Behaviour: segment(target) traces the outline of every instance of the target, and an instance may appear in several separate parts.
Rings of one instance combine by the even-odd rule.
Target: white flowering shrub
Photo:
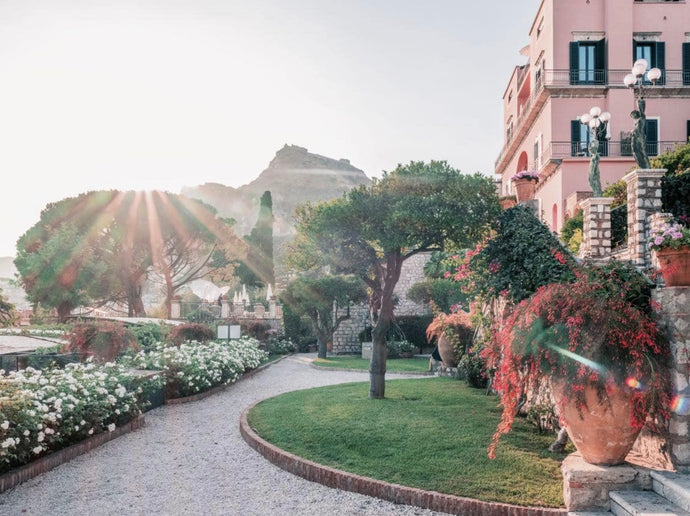
[[[129,373],[123,366],[111,363],[100,365],[88,362],[83,364],[69,364],[63,369],[48,369],[43,371],[30,368],[12,373],[5,377],[0,374],[0,473],[26,463],[47,452],[57,450],[103,431],[111,431],[142,413],[145,390],[142,386],[140,378]]]
[[[189,341],[177,346],[166,346],[162,343],[155,344],[149,351],[141,351],[132,357],[126,358],[126,364],[139,369],[162,370],[166,384],[166,398],[170,399],[187,396],[206,391],[216,386],[235,382],[245,371],[255,368],[267,357],[267,353],[259,349],[259,341],[247,337],[229,342],[201,342]]]

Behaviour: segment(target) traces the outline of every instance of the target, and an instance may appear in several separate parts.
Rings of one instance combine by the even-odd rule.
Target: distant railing
[[[536,80],[530,95],[523,103],[512,131],[506,133],[507,137],[504,146],[495,161],[495,169],[504,157],[511,143],[520,130],[531,109],[535,99],[540,95],[543,89],[550,87],[577,87],[582,86],[609,87],[614,86],[624,88],[623,79],[631,70],[585,69],[543,69]],[[647,83],[650,89],[659,89],[685,87],[690,88],[690,70],[662,70],[661,78],[655,84]]]
[[[583,142],[559,141],[551,141],[545,148],[541,161],[545,163],[548,159],[576,157],[589,158],[590,155],[587,143]],[[609,140],[600,142],[599,152],[602,157],[633,157],[631,141],[628,139],[619,141]],[[654,142],[647,142],[646,146],[648,155],[653,157],[673,149],[677,146],[685,144],[685,142],[679,141],[658,141]]]

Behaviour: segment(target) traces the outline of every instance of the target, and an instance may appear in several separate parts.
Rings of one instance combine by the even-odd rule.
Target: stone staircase
[[[613,514],[617,516],[650,516],[667,515],[690,516],[690,476],[667,471],[651,471],[652,490],[641,490],[613,491],[609,492],[610,506],[610,512],[596,512],[574,511],[567,514],[574,516],[600,516]]]

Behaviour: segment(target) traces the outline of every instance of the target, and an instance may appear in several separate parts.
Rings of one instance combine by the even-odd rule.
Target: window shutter
[[[665,84],[666,73],[665,68],[665,42],[656,42],[655,47],[655,53],[656,59],[655,66],[661,70],[662,74],[657,84]]]
[[[580,132],[581,124],[579,120],[571,120],[571,156],[577,156],[580,151]]]
[[[690,85],[690,42],[686,42],[682,44],[682,69],[683,85]]]
[[[570,42],[570,85],[578,84],[579,72],[579,42]]]
[[[690,141],[690,121],[689,119],[686,123],[686,142],[689,141]]]
[[[632,56],[631,67],[637,59],[637,42],[634,40],[633,39],[632,46]]]
[[[595,43],[595,71],[594,84],[606,84],[606,40],[602,39]]]
[[[659,147],[658,142],[659,135],[658,134],[658,119],[646,119],[646,142],[647,154],[650,156],[657,156]]]

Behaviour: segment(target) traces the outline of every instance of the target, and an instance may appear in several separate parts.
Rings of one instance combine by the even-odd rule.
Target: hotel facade
[[[650,158],[687,141],[690,136],[690,3],[680,0],[542,0],[529,33],[529,44],[520,51],[527,59],[527,63],[514,69],[504,93],[504,145],[494,165],[501,196],[515,194],[511,177],[519,171],[536,170],[540,178],[536,191],[541,216],[554,232],[559,232],[565,220],[578,212],[578,202],[592,196],[588,180],[590,129],[580,122],[580,116],[596,106],[612,115],[599,146],[602,188],[617,181],[635,166],[630,137],[635,122],[629,114],[636,108],[634,95],[624,84],[623,79],[637,59],[644,59],[662,72],[659,80],[645,85],[647,128],[647,151]]]

